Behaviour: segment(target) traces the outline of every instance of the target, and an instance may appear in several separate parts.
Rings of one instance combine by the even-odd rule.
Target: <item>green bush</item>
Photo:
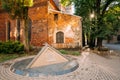
[[[14,47],[14,52],[19,52],[24,51],[24,45],[17,41],[13,43]]]
[[[67,54],[67,51],[62,49],[62,50],[59,51],[63,54]]]
[[[63,50],[59,50],[62,54],[75,55],[76,56],[80,55],[80,52],[79,51],[69,50],[65,50],[61,49]]]
[[[76,56],[80,55],[80,52],[76,51],[70,53],[73,55],[77,55]]]
[[[6,42],[0,42],[0,53],[20,53],[24,51],[24,45],[17,41],[13,42],[14,41],[8,41]]]
[[[2,50],[1,48],[2,48],[1,44],[2,46],[2,42],[0,40],[0,54]]]

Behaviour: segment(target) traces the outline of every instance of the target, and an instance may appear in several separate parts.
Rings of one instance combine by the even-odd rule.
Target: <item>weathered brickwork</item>
[[[47,43],[48,38],[47,40],[48,31],[47,26],[48,28],[48,18],[47,20],[48,14],[48,0],[35,0],[34,5],[31,9],[30,7],[29,14],[29,15],[32,21],[32,27],[31,31],[32,29],[31,33],[32,31],[31,38],[31,44],[33,44],[35,46],[40,46],[44,44],[46,41]]]
[[[47,29],[48,23],[47,24],[48,20],[47,22],[48,18],[47,20],[48,12],[48,0],[34,0],[34,6],[30,8],[29,9],[29,16],[32,22],[31,33],[31,44],[36,46],[40,46],[44,43],[47,42],[47,31],[48,33]],[[1,12],[0,17],[0,40],[5,41],[6,41],[6,31],[7,21],[10,21],[10,40],[16,40],[17,33],[16,28],[17,24],[16,26],[16,20],[9,19],[8,15],[7,14],[3,13],[3,15]],[[20,41],[23,41],[23,29],[24,23],[21,19],[20,26],[20,30],[21,28],[20,33]],[[5,16],[7,15],[7,17]]]
[[[6,26],[5,21],[5,13],[2,12],[2,10],[0,10],[2,13],[0,15],[0,41],[5,41],[6,39],[6,29],[5,24]]]
[[[67,14],[65,14],[58,12],[51,11],[49,15],[48,21],[49,25],[48,24],[49,28],[48,26],[49,37],[49,41],[54,47],[61,48],[71,48],[69,47],[73,48],[78,46],[82,46],[81,43],[82,45],[81,34],[82,36],[81,32],[82,34],[81,22],[81,18],[79,17]],[[56,43],[56,36],[57,32],[63,32],[64,36],[64,43]],[[55,19],[55,15],[57,14],[58,15],[57,18],[59,19]]]
[[[44,44],[46,41],[47,43],[47,20],[46,19],[43,19],[39,20],[33,21],[32,30],[31,40],[31,44],[34,44],[36,46]]]
[[[67,14],[62,13],[58,11],[57,12],[51,11],[51,10],[47,8],[50,7],[50,3],[49,0],[34,0],[34,5],[30,8],[29,9],[28,14],[29,12],[29,17],[31,21],[31,37],[30,41],[31,45],[36,46],[41,46],[46,42],[47,42],[55,47],[60,48],[66,48],[78,46],[82,46],[82,38],[81,34],[82,32],[81,23],[81,19],[80,17]],[[8,14],[4,14],[0,13],[0,40],[5,41],[6,39],[6,25],[7,21],[10,21],[10,40],[16,40],[17,34],[17,28],[16,30],[17,24],[17,20],[13,20],[8,17],[4,17]],[[57,42],[56,37],[57,32],[61,32],[59,31],[63,32],[63,43],[55,43]],[[23,42],[23,35],[24,23],[22,19],[20,22],[20,41]]]

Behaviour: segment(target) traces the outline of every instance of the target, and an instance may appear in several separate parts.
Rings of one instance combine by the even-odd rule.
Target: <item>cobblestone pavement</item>
[[[120,80],[120,57],[116,56],[110,56],[109,58],[105,58],[92,53],[89,54],[80,56],[76,57],[75,57],[79,63],[79,68],[78,68],[74,71],[73,72],[62,75],[54,76],[47,76],[41,75],[38,77],[28,77],[24,76],[23,78],[23,76],[12,73],[9,69],[9,63],[5,63],[7,64],[7,66],[4,64],[0,64],[0,80]]]

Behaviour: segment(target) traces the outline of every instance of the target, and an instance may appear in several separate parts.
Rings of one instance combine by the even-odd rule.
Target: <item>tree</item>
[[[110,20],[110,18],[106,16],[108,16],[111,14],[107,12],[109,11],[109,10],[115,6],[117,5],[119,6],[116,6],[120,8],[120,6],[117,4],[120,4],[120,0],[72,0],[74,2],[75,8],[75,14],[79,16],[82,16],[83,18],[83,35],[86,36],[87,36],[88,45],[91,47],[94,47],[95,45],[95,38],[97,41],[97,45],[98,47],[102,47],[102,42],[104,38],[108,36],[109,32],[110,33],[116,32],[114,26],[115,26],[120,22],[118,22],[117,18],[113,18],[116,20],[114,20],[116,24],[116,25],[113,22],[114,25],[110,25],[112,24],[112,22],[108,21]],[[112,13],[113,17],[117,16],[116,17],[120,16],[120,15],[115,15]],[[95,14],[94,15],[93,17],[89,15],[93,14],[91,15]],[[67,0],[68,1],[72,2],[71,1],[71,0]],[[64,4],[67,2],[63,2]],[[109,24],[109,25],[106,24],[110,23]],[[119,12],[118,14],[120,14]],[[112,17],[111,19],[112,20]],[[117,28],[118,30],[118,27]]]
[[[2,4],[2,8],[8,13],[11,19],[20,19],[24,21],[24,32],[23,30],[24,34],[23,32],[24,43],[23,41],[25,49],[28,53],[29,51],[29,47],[28,32],[28,26],[29,28],[28,23],[29,18],[28,15],[28,7],[31,7],[33,4],[33,0],[1,0]]]
[[[69,6],[72,2],[72,0],[60,0],[60,3],[64,6]]]
[[[107,36],[102,34],[104,34],[107,33],[109,28],[106,28],[110,26],[108,25],[104,25],[107,24],[108,24],[108,22],[104,22],[104,18],[107,17],[104,15],[110,15],[106,12],[110,10],[108,9],[113,6],[110,5],[114,5],[120,4],[118,1],[120,1],[120,0],[104,0],[106,1],[100,0],[101,1],[97,0],[99,1],[97,2],[99,6],[96,10],[97,16],[98,17],[97,20],[97,34],[100,34],[98,35],[97,36],[97,46],[100,47],[102,46],[102,40],[105,39],[103,38]],[[115,27],[113,25],[110,27]],[[112,32],[114,31],[109,31]],[[116,3],[117,3],[118,4],[116,4]],[[97,6],[96,5],[96,7],[97,7]],[[120,7],[120,6],[119,5],[119,7]]]
[[[106,25],[108,29],[106,30],[108,30],[106,34],[108,42],[111,40],[112,35],[116,35],[118,31],[120,28],[120,22],[119,24],[120,20],[120,17],[119,19],[120,13],[120,6],[119,8],[120,4],[114,5],[112,3],[111,8],[110,6],[108,11],[106,11],[104,19],[103,19],[105,23],[108,23],[104,25]]]

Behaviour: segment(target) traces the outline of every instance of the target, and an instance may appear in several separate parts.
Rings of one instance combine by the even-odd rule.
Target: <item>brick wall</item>
[[[6,29],[5,18],[5,16],[6,18],[5,13],[1,13],[0,16],[0,41],[5,41],[6,39]]]
[[[47,42],[47,35],[48,29],[47,31],[48,23],[48,19],[47,21],[48,13],[48,0],[34,0],[34,6],[30,8],[29,9],[29,16],[32,22],[31,33],[31,44],[36,46],[40,46],[44,44],[43,43]],[[16,38],[16,20],[12,20],[7,17],[9,16],[5,16],[8,14],[5,14],[5,12],[1,13],[0,14],[0,40],[5,41],[6,41],[6,24],[7,20],[10,20],[11,26],[10,38],[11,40],[15,40]],[[21,25],[20,23],[21,27],[20,25],[21,28],[20,33],[20,37],[21,39],[19,40],[23,41],[23,29],[24,23],[21,19]]]
[[[81,18],[79,17],[67,14],[64,14],[59,12],[51,11],[49,14],[48,21],[48,25],[49,23],[48,27],[49,33],[48,32],[49,36],[49,43],[53,45],[54,47],[59,48],[68,48],[72,47],[70,48],[78,47],[78,46],[82,47],[82,33]],[[63,32],[64,34],[64,43],[56,43],[56,33],[58,32]],[[54,18],[55,16],[53,15],[58,14],[58,18],[56,21]]]
[[[48,14],[48,0],[35,0],[34,5],[33,7],[29,9],[29,15],[32,21],[32,29],[31,33],[32,31],[31,38],[31,44],[35,46],[40,46],[44,44],[46,41],[47,43],[47,38],[48,32],[47,34],[48,30],[48,27],[47,29],[48,25],[48,18],[47,20]]]
[[[58,15],[58,19],[59,20],[55,21],[54,16],[54,14],[57,14],[53,12],[53,13],[48,12],[48,0],[34,0],[34,6],[30,8],[29,9],[29,16],[31,20],[32,24],[31,29],[31,45],[36,46],[41,46],[46,42],[51,43],[49,44],[53,44],[57,42],[55,40],[56,32],[60,31],[64,32],[65,36],[64,43],[65,45],[70,43],[71,44],[79,43],[81,46],[82,42],[82,38],[81,36],[82,30],[80,18],[75,16],[59,13],[57,13]],[[6,21],[9,20],[10,20],[11,24],[11,28],[10,37],[11,40],[15,40],[16,34],[15,35],[16,31],[16,20],[11,20],[7,17],[4,17],[7,15],[0,13],[0,40],[1,40],[5,41],[6,39]],[[24,23],[22,20],[20,24],[21,25],[20,36],[20,40],[23,41],[23,29]],[[67,30],[68,28],[68,32]],[[72,33],[72,37],[71,35]]]

